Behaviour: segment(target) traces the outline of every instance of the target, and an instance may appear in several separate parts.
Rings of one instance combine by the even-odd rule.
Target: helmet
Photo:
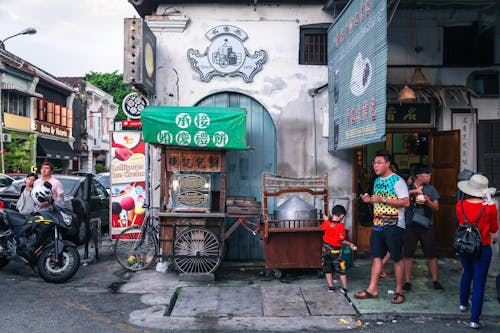
[[[39,206],[44,202],[52,202],[52,194],[50,188],[49,188],[43,184],[35,186],[31,192],[31,196],[35,204]]]

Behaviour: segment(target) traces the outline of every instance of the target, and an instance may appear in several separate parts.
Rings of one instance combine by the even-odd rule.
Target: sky
[[[31,35],[20,35],[6,41],[5,46],[6,50],[27,61],[41,69],[57,77],[70,76],[83,76],[89,72],[110,73],[116,71],[123,74],[123,41],[124,17],[139,17],[133,6],[126,0],[0,0],[0,41],[29,27],[35,28],[38,33]]]

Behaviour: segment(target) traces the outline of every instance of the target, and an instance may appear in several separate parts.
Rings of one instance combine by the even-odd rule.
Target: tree
[[[15,132],[10,132],[12,138],[12,142],[4,143],[5,154],[4,157],[4,166],[6,172],[21,173],[29,173],[31,169],[32,163],[33,149],[35,141],[34,133],[28,134],[28,140],[25,135],[21,135]]]
[[[91,72],[85,75],[85,80],[90,83],[101,89],[107,93],[113,96],[114,102],[118,104],[119,107],[117,116],[115,117],[115,121],[123,120],[127,119],[127,118],[122,109],[122,102],[125,96],[134,91],[125,84],[123,78],[123,74],[119,74],[115,71],[111,73],[105,73]]]

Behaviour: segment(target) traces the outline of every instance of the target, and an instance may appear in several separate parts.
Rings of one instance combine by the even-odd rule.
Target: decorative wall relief
[[[252,56],[242,43],[249,37],[244,31],[237,27],[229,25],[221,25],[213,28],[205,34],[211,43],[202,55],[199,51],[191,48],[187,52],[187,56],[193,69],[199,73],[201,81],[209,82],[214,75],[223,76],[241,76],[245,82],[251,82],[255,74],[262,69],[262,65],[266,62],[267,56],[266,52],[262,50],[256,51]]]

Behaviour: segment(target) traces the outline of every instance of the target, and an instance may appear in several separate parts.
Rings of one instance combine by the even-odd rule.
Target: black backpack
[[[485,209],[485,205],[481,210],[475,220],[473,224],[469,224],[463,206],[463,200],[460,203],[465,224],[458,225],[454,238],[453,245],[453,249],[458,253],[464,255],[476,257],[480,255],[482,247],[482,240],[481,233],[479,229],[476,224],[482,215]]]

